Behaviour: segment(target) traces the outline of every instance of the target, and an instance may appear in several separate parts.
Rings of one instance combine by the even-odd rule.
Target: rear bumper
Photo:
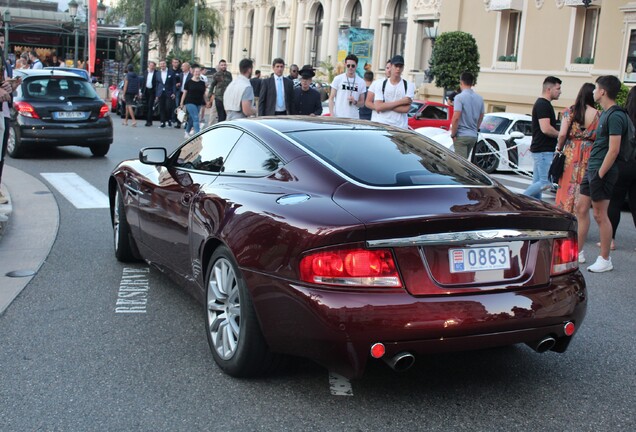
[[[587,302],[586,285],[579,271],[553,279],[550,285],[539,288],[460,295],[425,297],[413,297],[404,291],[383,293],[322,290],[267,278],[262,275],[245,272],[246,281],[252,292],[255,307],[268,343],[273,351],[308,357],[322,364],[330,370],[349,377],[357,377],[363,374],[372,343],[380,342],[385,345],[387,358],[406,350],[417,356],[429,353],[460,351],[502,346],[535,341],[548,335],[557,338],[559,351],[565,351],[571,338],[564,335],[564,322],[573,321],[578,329],[585,318]]]
[[[57,124],[48,124],[43,122],[30,124],[18,124],[19,139],[26,144],[38,144],[54,146],[65,146],[69,145],[86,147],[95,144],[113,143],[113,128],[110,118],[106,118],[90,124],[84,123],[59,125]]]

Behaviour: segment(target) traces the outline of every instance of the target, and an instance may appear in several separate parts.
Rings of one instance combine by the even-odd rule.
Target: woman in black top
[[[125,118],[122,123],[122,124],[127,126],[129,114],[132,119],[132,126],[136,127],[137,123],[134,114],[134,103],[140,89],[139,77],[134,71],[134,66],[130,63],[127,67],[127,73],[125,77],[124,86],[122,90],[126,106],[126,111]]]
[[[199,112],[201,107],[206,103],[205,98],[206,88],[205,84],[200,78],[201,69],[199,67],[195,67],[191,78],[184,86],[180,103],[180,107],[186,109],[188,114],[185,129],[185,138],[199,132],[200,128],[199,123]]]

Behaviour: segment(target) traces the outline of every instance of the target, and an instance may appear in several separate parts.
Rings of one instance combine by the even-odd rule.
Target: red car
[[[436,127],[448,130],[450,129],[453,113],[453,108],[454,107],[437,102],[430,101],[414,100],[411,105],[411,109],[408,113],[408,124],[413,130],[421,127]]]
[[[455,351],[527,343],[537,351],[564,352],[584,320],[587,301],[586,285],[578,267],[576,217],[539,201],[514,194],[467,161],[416,133],[367,122],[320,117],[265,117],[220,123],[199,133],[168,155],[164,148],[142,148],[139,159],[119,163],[108,181],[116,258],[124,262],[141,258],[158,266],[201,301],[207,337],[214,360],[223,371],[234,376],[250,376],[270,371],[284,354],[308,357],[346,377],[360,377],[368,362],[383,359],[396,370],[409,368],[417,357],[434,352]]]

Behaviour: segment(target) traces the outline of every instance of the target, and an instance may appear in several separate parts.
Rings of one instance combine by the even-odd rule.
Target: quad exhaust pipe
[[[554,347],[556,343],[556,339],[551,336],[547,336],[539,340],[531,343],[527,343],[528,346],[538,353],[543,353],[550,350]]]
[[[409,352],[402,352],[397,354],[391,358],[382,358],[393,370],[400,372],[405,371],[412,367],[415,362],[415,358],[413,354]]]

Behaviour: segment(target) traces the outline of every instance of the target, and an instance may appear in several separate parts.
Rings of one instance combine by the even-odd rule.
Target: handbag
[[[187,118],[188,116],[186,111],[180,107],[177,107],[175,111],[176,112],[177,120],[182,123],[187,121]]]
[[[550,182],[555,184],[559,181],[562,176],[564,171],[565,159],[565,154],[562,152],[557,152],[554,156],[548,172],[548,178]]]

